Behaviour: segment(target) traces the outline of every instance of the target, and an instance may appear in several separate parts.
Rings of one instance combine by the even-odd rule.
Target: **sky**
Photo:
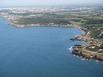
[[[66,5],[79,4],[90,4],[103,3],[103,0],[0,0],[0,5],[1,7],[6,6],[30,6],[43,5]]]

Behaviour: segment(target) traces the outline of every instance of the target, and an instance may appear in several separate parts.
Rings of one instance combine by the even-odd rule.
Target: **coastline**
[[[61,27],[66,28],[74,27],[76,26],[72,24],[68,24],[64,25],[66,24],[61,24],[49,23],[44,23],[46,24],[40,23],[28,24],[20,24],[14,23],[17,21],[7,18],[9,17],[7,17],[0,15],[0,17],[2,17],[9,22],[9,24],[17,28],[32,27]],[[47,26],[45,26],[45,25],[46,25]]]
[[[78,36],[78,35],[71,39],[71,40],[75,41],[73,40],[78,41],[83,41],[87,43],[86,45],[82,44],[83,45],[77,44],[79,45],[74,45],[72,48],[72,54],[76,55],[77,56],[82,57],[86,59],[92,59],[96,60],[103,61],[103,53],[101,53],[93,51],[87,49],[87,47],[90,47],[94,45],[95,44],[90,44],[95,42],[96,43],[100,42],[101,41],[96,41],[98,40],[92,38],[90,35],[89,31],[84,30],[84,28],[80,27],[80,31],[81,29],[84,33],[85,31],[85,34],[81,35]],[[102,49],[101,51],[103,51]]]
[[[90,46],[90,42],[92,38],[91,37],[88,31],[82,27],[80,26],[72,25],[70,24],[66,25],[52,24],[49,23],[45,25],[48,25],[45,27],[57,27],[68,28],[73,27],[77,28],[81,30],[82,33],[83,31],[83,34],[81,35],[77,35],[73,38],[71,40],[85,41],[88,45],[80,45],[82,46],[78,45],[80,46],[77,45],[73,46],[72,49],[72,54],[83,57],[83,58],[90,59],[94,59],[98,60],[103,61],[103,54],[102,54],[88,50],[87,51],[86,47]],[[2,17],[9,22],[9,24],[17,28],[31,27],[44,27],[45,24],[41,24],[37,23],[39,24],[35,24],[21,25],[13,23],[10,19],[9,19],[3,16],[0,17]]]

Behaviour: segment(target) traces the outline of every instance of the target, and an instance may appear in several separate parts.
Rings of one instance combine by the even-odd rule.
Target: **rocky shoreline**
[[[100,53],[88,50],[87,47],[91,46],[92,45],[97,44],[99,41],[96,40],[92,38],[91,39],[90,32],[85,29],[87,28],[82,28],[82,27],[69,24],[67,25],[62,25],[62,26],[58,24],[51,24],[50,23],[46,24],[47,26],[45,27],[62,27],[66,28],[71,27],[76,27],[80,29],[82,31],[86,33],[81,35],[75,36],[75,37],[70,39],[70,40],[75,41],[76,40],[80,41],[84,41],[89,45],[86,46],[85,44],[84,46],[80,45],[75,45],[73,48],[72,54],[74,54],[78,56],[82,56],[83,58],[90,59],[94,59],[98,60],[103,61],[103,53]],[[16,24],[12,21],[5,17],[4,18],[8,20],[10,25],[14,26],[18,28],[31,27],[35,27],[33,26],[40,27],[38,26],[43,27],[43,23],[42,26],[40,23],[36,24],[34,24],[22,25]],[[101,51],[103,51],[102,49]]]
[[[39,24],[41,23],[36,24],[32,24],[24,25],[11,23],[11,25],[18,28],[31,27],[59,27],[68,28],[73,26],[69,25],[64,25],[56,24],[52,25],[48,23],[49,24]]]
[[[87,59],[97,59],[95,60],[103,61],[103,54],[91,51],[85,49],[85,45],[84,47],[79,45],[75,45],[73,48],[72,54],[74,54],[78,56],[80,56]]]
[[[75,41],[74,40],[78,41],[76,40],[80,41],[84,41],[88,44],[86,45],[74,45],[72,49],[72,54],[82,57],[88,59],[93,59],[101,61],[103,61],[103,49],[100,49],[96,51],[90,50],[89,48],[93,49],[98,45],[102,44],[103,43],[99,40],[95,39],[90,36],[90,32],[86,30],[82,29],[81,30],[85,31],[85,34],[83,35],[75,36],[75,37],[71,39],[71,40]]]

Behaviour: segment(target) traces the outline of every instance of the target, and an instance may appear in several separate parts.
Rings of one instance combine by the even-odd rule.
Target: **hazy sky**
[[[67,5],[74,4],[90,4],[91,3],[92,4],[97,3],[101,3],[102,2],[103,4],[103,0],[0,0],[0,6],[28,6],[35,5],[33,6],[38,5],[62,5],[69,4]]]

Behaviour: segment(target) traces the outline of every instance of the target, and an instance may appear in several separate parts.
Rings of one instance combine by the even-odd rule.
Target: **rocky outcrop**
[[[73,49],[72,53],[78,56],[82,56],[83,58],[90,59],[94,59],[98,60],[103,61],[103,54],[101,53],[90,51],[85,49],[85,47],[79,46],[74,46]]]

